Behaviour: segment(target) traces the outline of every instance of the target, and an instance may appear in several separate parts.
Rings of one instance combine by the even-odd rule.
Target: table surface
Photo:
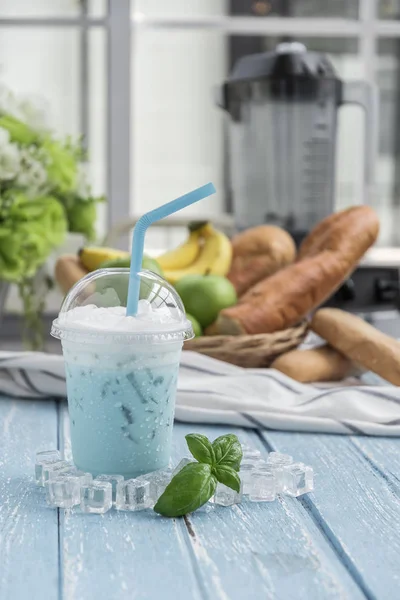
[[[104,515],[85,515],[46,508],[43,490],[35,486],[33,476],[35,451],[59,446],[70,453],[69,428],[66,404],[49,401],[23,401],[0,397],[0,600],[44,600],[160,599],[185,598],[189,600],[300,599],[399,599],[400,592],[400,440],[393,439],[273,432],[258,433],[254,431],[219,427],[176,424],[174,430],[173,459],[177,462],[186,452],[185,434],[196,430],[212,438],[233,430],[242,441],[259,449],[264,455],[271,449],[290,453],[298,460],[313,465],[315,473],[315,492],[297,499],[283,497],[272,503],[243,503],[232,508],[216,507],[207,512],[195,513],[184,519],[165,519],[150,511],[135,513],[110,512]]]

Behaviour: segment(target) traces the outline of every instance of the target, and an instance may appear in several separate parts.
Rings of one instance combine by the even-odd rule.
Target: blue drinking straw
[[[139,273],[142,268],[142,264],[144,248],[144,240],[147,229],[150,225],[180,210],[205,198],[215,193],[216,189],[212,183],[207,184],[153,210],[143,215],[136,224],[133,233],[130,272],[126,316],[133,316],[137,314],[140,286],[140,280]]]

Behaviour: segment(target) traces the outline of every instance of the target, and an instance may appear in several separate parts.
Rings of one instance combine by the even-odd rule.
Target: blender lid
[[[227,83],[232,83],[242,81],[258,80],[266,78],[284,78],[299,77],[312,80],[331,79],[338,79],[337,74],[332,64],[324,54],[308,51],[304,44],[297,42],[283,42],[276,47],[275,51],[255,54],[243,57],[235,65]]]

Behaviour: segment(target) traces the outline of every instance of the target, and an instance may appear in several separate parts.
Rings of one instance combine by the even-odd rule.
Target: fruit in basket
[[[379,231],[379,220],[373,209],[367,206],[355,206],[331,215],[319,222],[303,241],[299,249],[297,261],[256,284],[241,297],[237,306],[225,309],[219,315],[213,327],[213,334],[232,335],[270,333],[294,326],[305,318],[330,297],[354,270],[364,254],[377,239]]]
[[[160,265],[164,270],[177,270],[188,267],[196,260],[200,253],[202,236],[202,229],[208,222],[195,222],[189,225],[190,234],[186,241],[176,248],[165,253],[157,258]]]
[[[130,268],[130,264],[131,260],[129,255],[127,258],[118,258],[109,260],[101,264],[98,268]],[[163,272],[157,260],[154,259],[148,256],[144,255],[143,257],[142,266],[143,269],[151,271],[159,275],[163,276]]]
[[[80,261],[84,267],[90,271],[93,271],[99,268],[104,262],[119,259],[129,259],[130,255],[128,252],[106,247],[87,246],[89,247],[84,247],[79,250],[78,254]]]
[[[233,257],[228,279],[232,282],[239,296],[243,295],[247,290],[260,281],[276,272],[294,261],[296,257],[296,248],[295,243],[289,233],[279,227],[270,225],[259,225],[239,233],[232,239]]]
[[[165,276],[163,270],[157,259],[144,255],[143,257],[142,266],[143,269],[151,271],[161,276]]]
[[[107,260],[104,262],[100,264],[98,268],[104,269],[109,268],[129,268],[130,266],[130,257],[125,257],[123,258],[118,258]]]
[[[195,317],[188,313],[186,313],[186,316],[188,320],[192,323],[193,330],[195,337],[199,337],[203,335],[203,331],[201,326],[197,319]]]
[[[199,228],[199,241],[198,239],[199,251],[197,257],[190,265],[180,269],[168,269],[164,267],[165,278],[173,285],[187,275],[204,275],[208,274],[224,276],[227,274],[230,268],[232,257],[232,247],[229,238],[223,233],[217,230],[209,223],[208,223]],[[159,256],[161,266],[164,260]]]
[[[230,281],[224,277],[217,275],[198,275],[192,274],[183,278],[176,283],[175,287],[182,300],[185,307],[186,311],[196,319],[202,327],[206,327],[216,320],[221,310],[235,305],[237,301],[236,291]]]
[[[73,285],[88,273],[88,270],[84,268],[79,259],[76,255],[65,255],[59,257],[55,265],[54,277],[57,283],[60,287],[63,293],[69,292]]]

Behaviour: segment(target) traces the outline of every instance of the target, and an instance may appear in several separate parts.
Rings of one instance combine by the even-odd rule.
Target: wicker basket
[[[280,331],[268,334],[229,336],[206,336],[198,338],[185,342],[184,349],[198,352],[209,356],[238,366],[250,368],[257,368],[268,367],[278,356],[295,348],[303,341],[307,332],[307,322],[302,322],[297,326]]]
[[[268,367],[278,356],[295,348],[304,340],[307,330],[307,323],[303,322],[296,326],[285,330],[268,334],[233,336],[205,336],[185,342],[184,349],[201,353],[220,360],[243,367],[254,368]],[[64,256],[59,259],[55,271],[55,277],[63,292],[67,293],[74,283],[87,273],[76,256]]]

